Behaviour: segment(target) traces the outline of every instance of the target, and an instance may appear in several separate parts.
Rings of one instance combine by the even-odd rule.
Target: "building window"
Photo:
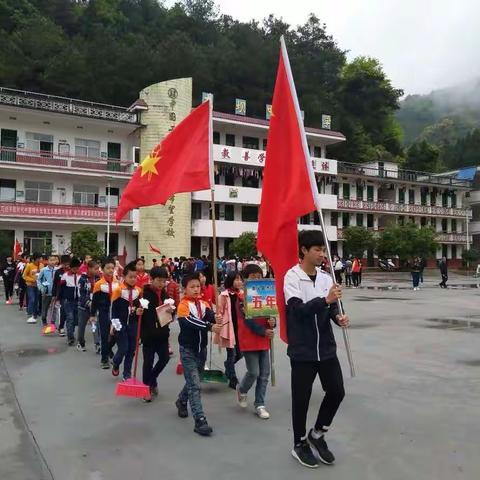
[[[337,182],[333,182],[335,183],[332,183],[332,193],[333,195],[337,195],[338,197],[339,191],[339,184]]]
[[[93,158],[100,158],[100,141],[85,139],[81,139],[75,138],[75,155],[77,156]]]
[[[268,142],[267,139],[263,139],[262,145],[264,146],[262,147],[265,152],[267,150],[267,146]]]
[[[422,206],[426,206],[427,204],[427,191],[424,189],[422,189],[421,192],[421,204]]]
[[[349,227],[350,223],[350,214],[347,212],[343,212],[342,215],[342,222],[343,228],[345,228]]]
[[[140,154],[140,148],[138,147],[134,147],[133,150],[133,158],[135,165],[137,165],[141,163]]]
[[[374,228],[374,215],[372,214],[367,214],[367,228]]]
[[[456,208],[457,206],[457,196],[454,192],[451,196],[451,206],[452,208]]]
[[[316,225],[320,225],[320,218],[317,210],[316,209],[313,213],[313,224]]]
[[[430,194],[430,205],[432,206],[436,206],[436,195],[437,197],[436,191],[432,191]]]
[[[427,221],[426,217],[421,217],[420,222],[421,226],[424,227],[426,226],[427,222]]]
[[[338,226],[338,212],[334,211],[332,211],[330,215],[331,217],[331,222],[330,220],[331,226],[339,227]],[[318,213],[317,214],[318,216]]]
[[[357,200],[363,200],[363,193],[364,191],[363,186],[359,185],[357,185],[356,188],[356,196]]]
[[[309,214],[302,216],[300,219],[300,224],[305,225],[310,225],[311,219],[310,214]]]
[[[43,154],[50,155],[53,151],[53,136],[44,134],[30,132],[26,132],[26,146],[28,150],[39,151]]]
[[[52,199],[53,185],[52,183],[43,182],[25,181],[25,201],[33,203],[52,203]]]
[[[441,222],[442,230],[443,233],[446,233],[448,229],[448,220],[444,218]]]
[[[193,202],[192,205],[192,219],[195,220],[200,220],[202,217],[202,204],[200,203]]]
[[[398,225],[403,226],[405,225],[405,220],[404,216],[399,216],[398,219]]]
[[[399,189],[398,193],[399,195],[398,203],[401,204],[405,204],[405,189],[401,188],[403,189]]]
[[[258,150],[259,148],[259,139],[254,137],[244,136],[243,137],[243,148],[253,149]]]
[[[449,198],[448,192],[444,192],[442,195],[442,206],[444,207],[448,207],[448,196]]]
[[[255,176],[252,175],[247,177],[242,177],[242,186],[245,187],[255,188],[259,188],[259,178]]]
[[[452,245],[451,248],[451,257],[452,259],[456,259],[457,257],[457,247],[456,245]]]
[[[415,204],[415,190],[411,189],[409,189],[409,203],[410,205]]]
[[[344,183],[343,186],[343,199],[350,199],[350,184],[346,183]]]
[[[234,221],[234,205],[230,204],[226,204],[228,205],[225,205],[225,220],[228,221]]]
[[[119,188],[114,187],[110,187],[110,195],[109,194],[109,190],[107,186],[106,191],[106,206],[108,205],[108,201],[109,199],[110,201],[110,207],[115,208],[117,208],[119,203],[120,193],[120,192]],[[108,195],[110,197],[108,200]]]
[[[73,185],[73,203],[76,205],[90,206],[94,206],[98,205],[98,187],[90,185]]]
[[[448,258],[448,245],[444,244],[442,244],[442,257]]]
[[[374,201],[374,187],[372,186],[367,186],[367,201]]]
[[[215,219],[218,220],[220,219],[220,206],[217,202],[215,205]],[[212,219],[212,211],[210,205],[209,208],[209,219]]]
[[[258,220],[258,207],[254,206],[242,206],[242,221],[245,222],[257,222]]]
[[[313,150],[314,154],[313,156],[317,158],[321,158],[322,157],[321,152],[321,147],[319,146],[314,146]]]
[[[436,219],[435,217],[431,217],[430,222],[431,227],[436,231],[436,226],[437,224]]]
[[[458,232],[457,231],[457,221],[456,219],[452,219],[451,222],[451,231],[454,233]]]
[[[0,179],[0,201],[4,201],[11,202],[15,201],[16,197],[16,181],[8,179]]]
[[[213,134],[213,144],[220,144],[220,132],[216,131],[214,131]]]
[[[52,252],[52,231],[24,231],[24,251],[34,253],[48,254]]]
[[[363,214],[356,214],[356,225],[359,226],[363,226]]]
[[[225,144],[228,146],[235,146],[235,136],[236,135],[227,133],[225,138],[226,138]]]
[[[231,170],[227,170],[225,173],[225,185],[232,186],[236,185],[235,184],[235,175],[233,169]]]

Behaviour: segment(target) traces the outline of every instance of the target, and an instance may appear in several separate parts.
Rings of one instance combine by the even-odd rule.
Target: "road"
[[[347,395],[329,434],[328,442],[337,459],[337,465],[312,471],[298,465],[290,455],[292,439],[290,421],[289,368],[285,346],[276,340],[277,386],[269,389],[267,405],[273,417],[268,422],[256,418],[250,410],[241,412],[235,404],[233,391],[222,385],[204,387],[203,398],[207,416],[215,432],[211,438],[201,438],[194,434],[191,419],[178,419],[173,403],[183,379],[175,374],[176,356],[159,380],[160,397],[150,405],[134,399],[114,397],[115,380],[108,371],[100,371],[98,357],[91,351],[83,353],[67,347],[63,338],[40,336],[40,325],[28,325],[16,306],[0,305],[0,480],[128,480],[132,478],[147,480],[203,480],[215,478],[234,480],[253,478],[260,480],[310,479],[401,480],[472,480],[480,478],[480,460],[478,442],[480,435],[480,290],[468,288],[440,290],[432,278],[421,291],[348,290],[344,305],[352,317],[351,340],[358,377],[350,379],[340,331],[336,331],[340,359],[344,369]],[[319,383],[312,398],[310,419],[312,423],[322,395]],[[175,327],[171,346],[177,347]],[[214,361],[221,364],[216,351]]]

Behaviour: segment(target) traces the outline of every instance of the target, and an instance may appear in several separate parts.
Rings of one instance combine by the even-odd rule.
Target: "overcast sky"
[[[361,55],[369,55],[379,59],[395,87],[404,89],[406,93],[428,93],[432,90],[461,83],[480,76],[480,0],[280,0],[215,0],[222,12],[240,20],[261,19],[272,13],[294,26],[303,23],[312,11],[327,25],[328,32],[333,35],[342,49],[350,51],[349,58]]]

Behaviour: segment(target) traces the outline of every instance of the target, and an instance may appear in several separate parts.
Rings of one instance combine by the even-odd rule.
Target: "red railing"
[[[96,207],[77,205],[47,204],[33,203],[0,202],[0,217],[11,217],[15,218],[22,217],[32,217],[44,219],[50,218],[57,219],[70,219],[75,220],[82,219],[88,221],[107,221],[107,207]],[[113,223],[115,220],[116,208],[110,208],[110,219]],[[121,222],[131,222],[130,214]]]
[[[106,171],[114,173],[121,173],[130,174],[133,170],[133,162],[123,160],[108,158],[96,158],[79,156],[65,153],[57,153],[46,151],[33,151],[24,149],[4,147],[0,147],[0,164],[10,164],[34,166],[46,166],[64,169],[65,168],[76,170],[86,170],[95,172],[102,171]]]

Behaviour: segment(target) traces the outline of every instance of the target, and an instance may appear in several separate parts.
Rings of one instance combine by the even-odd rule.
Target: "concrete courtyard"
[[[212,438],[201,438],[194,434],[192,419],[178,419],[173,403],[184,379],[175,374],[176,355],[159,378],[160,395],[152,404],[145,404],[139,400],[115,397],[115,380],[108,371],[100,370],[98,357],[91,350],[85,353],[67,348],[65,338],[40,336],[40,325],[27,325],[17,306],[0,305],[0,480],[7,480],[175,480],[240,479],[275,480],[321,478],[327,480],[475,480],[480,478],[480,290],[468,286],[476,282],[459,276],[451,280],[458,288],[442,290],[436,286],[438,275],[427,277],[424,288],[417,292],[409,290],[407,274],[392,276],[365,277],[364,285],[393,290],[347,289],[344,304],[352,319],[350,335],[357,372],[357,378],[350,378],[340,330],[336,329],[339,357],[343,366],[347,394],[327,440],[337,459],[336,465],[309,470],[296,463],[290,455],[292,443],[289,386],[289,367],[285,345],[276,339],[277,387],[269,387],[267,405],[272,417],[266,422],[255,417],[252,410],[240,411],[234,400],[234,392],[223,385],[209,385],[204,388],[203,399],[207,417],[214,429]],[[318,382],[312,398],[310,419],[312,423],[322,396],[321,388]],[[176,351],[176,325],[172,334],[172,345]],[[220,366],[221,360],[214,348],[214,362]],[[242,374],[245,368],[241,361],[238,368]]]

